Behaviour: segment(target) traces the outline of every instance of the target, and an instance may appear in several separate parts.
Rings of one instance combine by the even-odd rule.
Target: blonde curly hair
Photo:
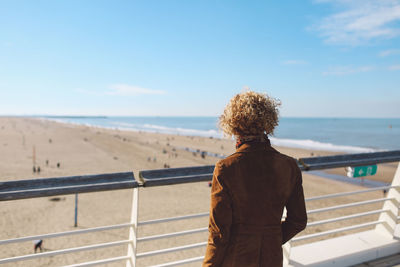
[[[234,96],[227,105],[219,119],[219,126],[226,136],[255,136],[265,134],[273,134],[274,128],[278,125],[279,117],[278,119],[279,112],[278,108],[281,104],[280,101],[273,98],[264,93],[259,93],[249,90]]]

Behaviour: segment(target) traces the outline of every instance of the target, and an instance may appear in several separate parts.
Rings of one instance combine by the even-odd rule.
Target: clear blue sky
[[[270,94],[282,101],[281,115],[285,116],[328,117],[400,117],[400,0],[318,0],[278,1],[174,1],[168,0],[150,1],[33,1],[1,0],[0,5],[0,115],[88,115],[213,116],[219,115],[230,98],[245,87]]]

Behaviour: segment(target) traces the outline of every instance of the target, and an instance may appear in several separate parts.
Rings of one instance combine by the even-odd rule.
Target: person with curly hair
[[[236,152],[216,164],[213,176],[211,190],[211,204],[209,222],[209,235],[203,267],[269,267],[282,266],[283,262],[282,245],[288,241],[306,227],[307,219],[302,182],[302,175],[295,159],[280,153],[271,146],[268,135],[273,134],[274,129],[278,124],[278,120],[280,102],[264,94],[251,91],[247,91],[236,95],[229,102],[219,120],[219,126],[227,136],[236,136]],[[281,218],[285,207],[288,214],[283,222]]]

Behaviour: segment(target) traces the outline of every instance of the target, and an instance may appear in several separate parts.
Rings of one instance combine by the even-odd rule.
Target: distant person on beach
[[[236,152],[216,164],[213,175],[211,191],[211,203],[209,223],[209,239],[202,267],[271,267],[282,266],[283,260],[282,245],[288,241],[307,226],[307,218],[302,183],[302,175],[295,159],[280,153],[271,147],[268,135],[273,133],[274,128],[278,125],[278,107],[280,103],[267,95],[250,91],[246,91],[233,97],[229,102],[219,120],[219,124],[226,135],[236,137]],[[287,218],[281,222],[284,206],[287,210]]]
[[[43,240],[39,239],[41,240],[35,240],[34,243],[34,253],[36,253],[39,248],[40,252],[42,252],[42,248]]]

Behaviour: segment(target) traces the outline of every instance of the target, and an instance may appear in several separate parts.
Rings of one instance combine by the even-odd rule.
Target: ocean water
[[[396,150],[400,149],[400,118],[380,119],[354,118],[281,118],[274,135],[270,137],[272,143],[281,146],[354,153],[369,152],[387,150]],[[224,135],[217,128],[218,117],[44,117],[47,119],[55,120],[59,122],[68,123],[79,124],[96,127],[113,128],[124,130],[142,131],[194,136],[221,138]]]

